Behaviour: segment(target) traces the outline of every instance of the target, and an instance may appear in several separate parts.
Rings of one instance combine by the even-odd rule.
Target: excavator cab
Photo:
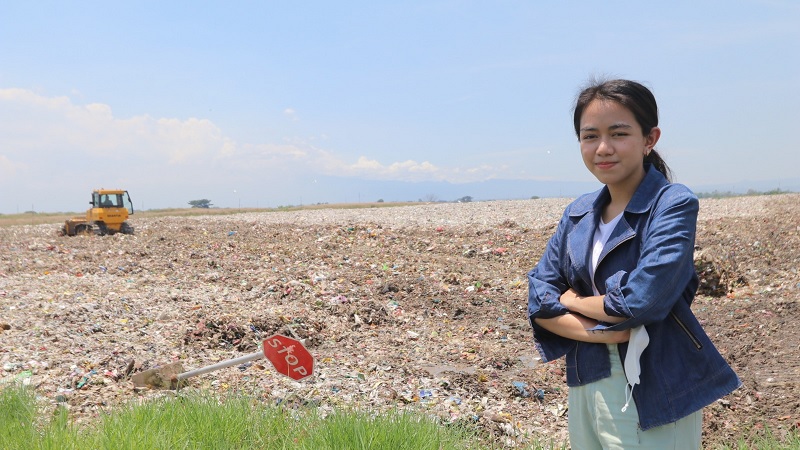
[[[92,194],[92,199],[89,203],[96,208],[124,208],[128,210],[128,215],[133,214],[133,206],[127,191],[122,191],[117,193],[106,191],[94,191]]]
[[[85,217],[74,217],[66,221],[61,231],[62,235],[73,236],[79,234],[92,234],[101,235],[121,233],[126,234],[134,234],[134,228],[127,223],[128,216],[134,213],[133,205],[128,191],[120,190],[97,189],[92,192],[92,197],[90,202],[91,208],[87,210]]]

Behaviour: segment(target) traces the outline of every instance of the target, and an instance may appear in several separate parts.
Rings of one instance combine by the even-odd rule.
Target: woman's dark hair
[[[654,127],[658,126],[658,110],[655,98],[650,90],[638,82],[620,79],[604,81],[593,81],[581,91],[576,100],[574,111],[574,124],[575,132],[579,137],[580,122],[583,112],[590,102],[596,99],[613,101],[625,107],[632,112],[644,135],[648,134]],[[653,148],[644,159],[643,163],[650,163],[669,180],[672,180],[672,171],[658,153]]]

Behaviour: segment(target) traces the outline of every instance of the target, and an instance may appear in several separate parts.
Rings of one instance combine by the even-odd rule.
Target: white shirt
[[[613,230],[622,217],[622,213],[621,213],[609,221],[608,223],[604,223],[602,219],[599,222],[594,234],[593,245],[591,271],[592,286],[594,291],[594,295],[600,295],[594,282],[594,275],[601,253]]]
[[[626,376],[628,383],[626,386],[626,403],[622,409],[625,412],[631,399],[634,385],[639,383],[639,376],[641,371],[640,364],[640,356],[649,343],[649,336],[644,326],[643,325],[631,328],[631,337],[628,343],[628,350],[625,357],[624,366]],[[593,242],[591,272],[592,286],[595,295],[600,295],[598,290],[594,281],[594,276],[596,268],[599,262],[600,255],[612,232],[622,217],[622,212],[607,223],[600,220],[594,234]],[[630,386],[630,393],[627,392],[627,386]]]

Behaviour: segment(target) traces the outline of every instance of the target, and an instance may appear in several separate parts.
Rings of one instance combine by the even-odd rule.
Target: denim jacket
[[[596,288],[604,296],[604,308],[607,315],[625,318],[623,322],[614,325],[601,323],[597,329],[623,330],[645,325],[651,340],[640,359],[641,369],[640,382],[632,392],[639,414],[639,425],[644,430],[676,421],[708,405],[741,386],[740,380],[711,342],[690,308],[698,285],[693,259],[696,225],[699,203],[695,195],[685,186],[669,183],[661,173],[648,165],[645,175],[604,248],[595,271]],[[580,342],[555,335],[535,323],[534,318],[549,318],[569,313],[559,300],[562,293],[572,288],[581,296],[594,296],[590,274],[591,255],[594,233],[604,207],[611,199],[606,186],[599,191],[581,196],[567,207],[537,266],[528,273],[529,289],[528,311],[537,349],[546,363],[566,355],[567,382],[569,386],[580,386],[610,376],[608,345]],[[628,344],[618,345],[623,362]]]

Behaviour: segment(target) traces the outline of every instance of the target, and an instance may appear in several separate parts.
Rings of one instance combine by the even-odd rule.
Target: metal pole
[[[220,362],[216,364],[193,370],[182,373],[176,376],[178,381],[195,376],[203,374],[223,368],[229,367],[265,357],[263,351],[259,351],[241,357]]]

